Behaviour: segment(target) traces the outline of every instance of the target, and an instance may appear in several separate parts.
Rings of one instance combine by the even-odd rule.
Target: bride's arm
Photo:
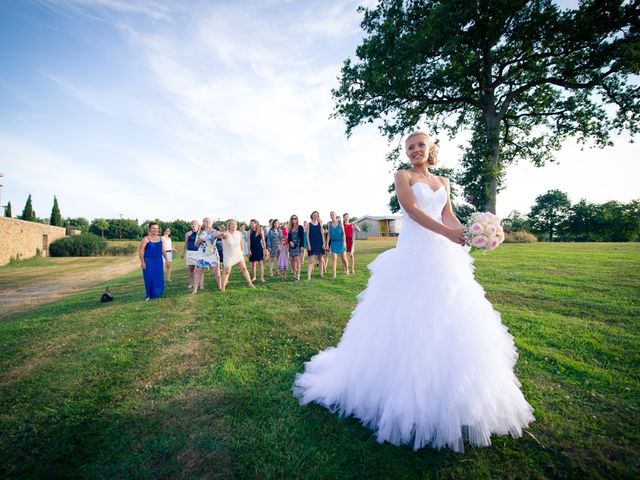
[[[439,177],[440,180],[444,185],[447,192],[447,202],[443,209],[442,215],[443,223],[447,226],[455,229],[464,227],[454,213],[452,208],[452,204],[450,198],[450,184],[448,179],[444,177]]]
[[[399,202],[410,218],[422,226],[439,234],[444,236],[452,241],[464,246],[464,237],[462,228],[451,228],[435,220],[417,206],[415,197],[410,187],[409,174],[404,171],[398,171],[395,176],[395,182],[396,192]]]

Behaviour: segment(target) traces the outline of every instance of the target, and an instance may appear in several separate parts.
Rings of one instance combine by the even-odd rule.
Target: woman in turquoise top
[[[349,275],[349,271],[346,250],[346,236],[342,222],[338,219],[336,214],[333,210],[330,214],[331,221],[328,225],[328,234],[330,247],[330,251],[332,256],[333,278],[336,278],[337,268],[337,256],[340,255],[344,274]]]

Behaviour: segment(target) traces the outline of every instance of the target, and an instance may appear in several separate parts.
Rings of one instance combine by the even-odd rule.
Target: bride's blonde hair
[[[405,147],[409,140],[414,137],[419,135],[425,136],[429,145],[428,151],[427,164],[430,168],[436,165],[438,160],[438,149],[436,145],[431,141],[429,135],[423,131],[418,130],[410,133],[407,137],[405,141]]]

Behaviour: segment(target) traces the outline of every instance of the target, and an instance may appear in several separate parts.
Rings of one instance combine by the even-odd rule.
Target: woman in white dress
[[[517,438],[534,417],[512,370],[517,357],[512,337],[484,295],[484,289],[474,280],[472,260],[464,246],[463,228],[453,213],[449,197],[449,181],[430,173],[428,168],[436,164],[437,150],[424,132],[415,132],[406,139],[406,152],[412,165],[410,170],[396,172],[396,190],[404,217],[404,225],[396,247],[381,254],[369,266],[371,276],[366,290],[358,296],[359,301],[337,347],[324,350],[307,362],[304,373],[296,376],[292,391],[302,404],[315,402],[343,416],[353,415],[374,431],[379,442],[388,441],[394,444],[411,444],[415,450],[427,446],[463,451],[464,439],[476,446],[489,446],[491,434],[510,434]]]
[[[238,265],[241,272],[251,288],[256,288],[253,284],[249,273],[245,263],[244,254],[244,242],[242,234],[237,229],[237,221],[234,219],[230,219],[227,226],[228,231],[222,234],[223,262],[224,270],[221,285],[221,291],[225,291],[231,271],[233,266]]]
[[[172,253],[173,252],[172,245],[172,240],[170,237],[171,231],[169,227],[163,228],[161,237],[166,254],[166,261],[164,262],[166,281],[170,283],[171,282],[171,278],[172,260],[173,262]]]

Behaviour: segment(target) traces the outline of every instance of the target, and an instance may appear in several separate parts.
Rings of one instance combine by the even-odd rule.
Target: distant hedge
[[[525,231],[515,231],[511,232],[505,232],[505,238],[504,243],[533,243],[538,241],[537,237],[530,233]]]
[[[136,245],[128,244],[118,246],[110,246],[106,248],[105,254],[111,256],[127,256],[132,255],[136,252],[138,247]]]
[[[75,236],[71,236],[59,239],[52,243],[49,248],[50,255],[56,257],[65,257],[72,256],[76,257],[104,255],[107,247],[106,241],[94,234],[87,233]]]

